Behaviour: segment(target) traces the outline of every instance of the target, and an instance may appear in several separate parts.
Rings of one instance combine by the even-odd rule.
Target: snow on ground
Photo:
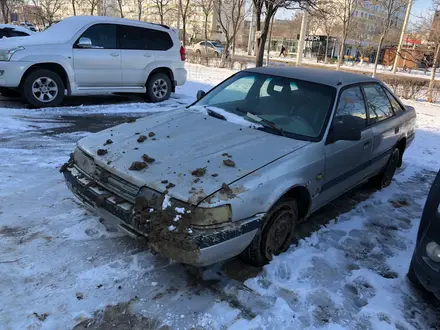
[[[146,115],[152,112],[171,110],[193,100],[198,89],[208,90],[212,85],[228,77],[232,71],[188,65],[190,81],[165,103],[156,105],[143,103],[59,108],[35,111],[23,109],[0,109],[0,251],[0,329],[69,329],[109,305],[125,306],[122,313],[137,316],[129,322],[143,322],[139,329],[158,328],[165,325],[175,329],[438,329],[439,304],[426,299],[410,287],[405,276],[414,246],[421,211],[435,172],[440,168],[440,106],[411,102],[418,112],[417,137],[404,157],[404,166],[397,174],[391,186],[353,203],[354,209],[342,214],[282,255],[278,256],[255,277],[247,279],[244,283],[227,276],[226,263],[199,270],[177,264],[150,253],[139,243],[130,238],[109,230],[77,201],[68,190],[58,169],[73,149],[76,141],[101,125],[111,125],[110,119]],[[229,268],[237,264],[232,261]]]

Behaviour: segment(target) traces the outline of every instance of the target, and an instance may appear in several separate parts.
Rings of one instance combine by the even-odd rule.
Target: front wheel
[[[168,99],[171,93],[172,87],[170,78],[164,73],[157,73],[149,78],[146,85],[148,98],[154,103],[163,101]]]
[[[45,107],[52,107],[60,105],[64,97],[65,87],[62,80],[58,74],[50,70],[40,69],[41,70],[36,70],[30,73],[24,80],[21,87],[21,94],[25,101],[31,105],[38,108]]]
[[[244,261],[256,266],[261,266],[272,260],[273,255],[277,255],[287,250],[287,249],[291,243],[292,236],[298,222],[298,206],[296,200],[289,199],[289,200],[280,201],[274,205],[270,211],[266,215],[263,221],[263,225],[248,247],[242,252],[241,257]]]
[[[425,290],[423,286],[417,277],[414,270],[413,261],[411,261],[407,275],[408,280],[409,280],[414,287],[419,290]]]

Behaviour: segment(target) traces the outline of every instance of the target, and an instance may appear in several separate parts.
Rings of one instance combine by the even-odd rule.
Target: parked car
[[[195,265],[206,265],[239,255],[252,264],[261,265],[286,249],[294,236],[297,224],[307,219],[310,214],[350,189],[371,178],[381,187],[389,185],[397,167],[401,166],[403,154],[414,138],[415,109],[406,106],[380,81],[366,76],[333,71],[299,68],[267,67],[247,69],[232,76],[207,93],[198,92],[198,101],[188,107],[143,118],[108,129],[80,140],[69,161],[61,169],[71,191],[96,212],[132,235],[147,237],[153,249],[168,258]]]
[[[21,26],[30,30],[34,32],[38,32],[37,31],[34,24],[30,22],[26,21],[25,22],[21,22],[20,25]]]
[[[17,37],[23,37],[32,35],[36,32],[34,32],[26,28],[9,24],[0,24],[0,39],[6,38]]]
[[[204,54],[206,49],[208,53],[208,54],[213,55],[217,57],[221,57],[224,51],[224,45],[218,42],[214,41],[210,41],[204,42],[206,41],[201,41],[194,46],[194,49],[198,55]],[[229,54],[229,50],[226,55],[228,56]]]
[[[180,45],[177,35],[169,28],[155,24],[109,17],[85,16],[76,16],[67,18],[44,31],[25,38],[4,40],[0,45],[0,69],[3,73],[0,77],[0,87],[19,90],[25,101],[36,107],[58,106],[66,95],[99,94],[115,92],[124,93],[146,93],[153,102],[159,102],[168,99],[175,86],[185,84],[187,74],[184,67],[185,51]]]
[[[408,279],[417,287],[428,291],[434,293],[437,298],[440,299],[440,287],[439,283],[440,277],[440,239],[439,235],[440,229],[440,171],[439,171],[432,185],[427,199],[424,208],[417,235],[416,245],[408,272]]]

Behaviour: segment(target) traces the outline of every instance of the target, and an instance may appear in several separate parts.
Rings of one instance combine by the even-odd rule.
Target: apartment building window
[[[362,11],[361,13],[361,17],[364,17],[364,13]]]
[[[358,11],[355,11],[355,16],[358,16]]]

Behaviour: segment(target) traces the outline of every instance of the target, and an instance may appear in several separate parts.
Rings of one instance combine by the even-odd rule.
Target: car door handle
[[[395,129],[395,134],[399,133],[400,129],[401,128],[397,127]]]
[[[152,56],[149,54],[143,54],[145,55],[143,56],[148,58]]]
[[[115,57],[119,56],[119,53],[110,53],[110,56]]]
[[[370,146],[370,142],[368,141],[364,143],[363,148],[366,149]]]

